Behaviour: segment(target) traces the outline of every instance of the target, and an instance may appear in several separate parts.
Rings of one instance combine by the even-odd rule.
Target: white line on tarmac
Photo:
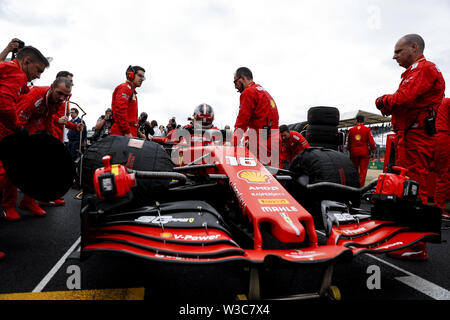
[[[41,292],[52,278],[58,271],[64,263],[69,255],[77,248],[80,243],[81,239],[81,237],[80,236],[70,248],[61,258],[49,272],[41,281],[32,292]]]
[[[370,254],[365,254],[368,256],[404,273],[408,275],[401,277],[396,277],[395,279],[405,284],[426,295],[436,300],[450,300],[450,291],[449,291],[410,272],[403,269],[384,260],[374,256]]]
[[[395,277],[395,279],[432,298],[436,300],[450,300],[450,291],[424,279],[412,273],[397,266],[386,261],[371,254],[366,253],[365,255],[370,257],[383,263],[397,270],[407,274],[407,276],[399,277]],[[316,231],[320,234],[325,235],[322,231]]]

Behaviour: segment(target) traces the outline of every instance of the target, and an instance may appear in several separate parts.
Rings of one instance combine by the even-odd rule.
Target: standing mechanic
[[[354,165],[358,169],[360,180],[360,186],[363,187],[364,186],[368,168],[370,153],[375,151],[376,146],[371,131],[368,127],[364,126],[364,116],[360,115],[357,115],[356,120],[357,124],[349,130],[347,137],[347,149],[350,154],[350,158]]]
[[[49,62],[38,49],[30,46],[26,46],[18,52],[16,58],[12,61],[0,61],[0,141],[8,135],[12,134],[14,130],[18,128],[16,112],[16,106],[20,95],[28,92],[27,82],[40,77],[41,73],[45,71],[45,68],[49,66]],[[8,178],[1,162],[0,163],[0,189],[4,195],[4,189],[13,186]],[[4,253],[0,252],[0,258],[4,257]],[[5,214],[2,209],[3,215]]]
[[[308,141],[299,133],[294,131],[290,131],[287,125],[281,125],[279,129],[280,133],[281,144],[280,161],[280,168],[292,161],[293,158],[300,153],[305,149],[310,147]]]
[[[114,115],[114,122],[111,128],[111,135],[122,135],[128,137],[137,137],[138,123],[138,103],[136,95],[137,93],[135,89],[141,86],[143,81],[145,80],[145,70],[139,66],[128,66],[126,73],[126,81],[115,88],[112,98],[112,112]]]
[[[257,138],[257,146],[249,146],[250,150],[256,150],[259,160],[271,165],[278,166],[278,160],[271,153],[271,142],[279,144],[279,130],[270,130],[279,128],[279,116],[276,103],[269,93],[260,85],[254,82],[252,72],[247,67],[239,67],[234,74],[234,84],[236,89],[241,93],[239,111],[235,124],[235,130],[233,134],[233,140],[240,143],[245,132],[248,138],[255,134]],[[278,151],[278,146],[274,149]],[[276,160],[276,165],[272,160]]]
[[[50,87],[46,86],[35,86],[31,88],[29,93],[21,96],[17,105],[17,119],[18,125],[27,128],[30,134],[34,133],[40,130],[47,130],[50,134],[54,135],[54,116],[70,94],[71,90],[71,82],[66,78],[61,77],[56,79]],[[10,187],[4,189],[3,207],[5,211],[6,220],[17,220],[21,218],[16,209],[17,193],[17,188],[11,185]],[[19,205],[19,208],[27,210],[33,214],[41,217],[47,213],[36,203],[34,199],[24,194],[23,198]]]
[[[435,139],[435,148],[434,152],[435,168],[437,176],[436,182],[436,186],[434,195],[435,205],[440,207],[442,210],[442,217],[447,220],[450,219],[449,213],[445,211],[446,203],[450,198],[450,147],[449,149],[450,141],[450,98],[444,98],[437,111],[436,122],[437,133]]]
[[[419,183],[419,198],[425,205],[427,201],[427,177],[433,149],[435,127],[434,122],[434,113],[438,108],[444,96],[445,82],[441,73],[434,63],[426,60],[423,54],[425,46],[423,38],[416,34],[409,34],[399,39],[395,46],[393,58],[406,70],[402,75],[402,80],[397,91],[393,94],[384,95],[376,99],[375,105],[383,115],[392,115],[392,126],[395,133],[396,155],[396,165],[408,169],[408,176]],[[428,256],[425,243],[419,241],[418,245],[390,253],[391,257],[425,260]]]

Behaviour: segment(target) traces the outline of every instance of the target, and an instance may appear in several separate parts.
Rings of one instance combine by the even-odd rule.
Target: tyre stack
[[[306,130],[309,124],[308,125],[308,121],[303,121],[305,122],[296,123],[288,125],[289,130],[291,131],[295,131],[301,133],[306,139]]]
[[[311,147],[320,147],[337,150],[340,143],[340,137],[338,133],[338,126],[340,118],[340,114],[338,109],[334,107],[320,106],[313,107],[308,110],[308,125],[306,129],[306,137]]]

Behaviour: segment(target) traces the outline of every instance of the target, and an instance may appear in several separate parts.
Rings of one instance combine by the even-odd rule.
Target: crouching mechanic
[[[0,61],[0,141],[7,136],[13,133],[17,126],[16,108],[19,96],[28,92],[27,82],[39,78],[42,73],[49,66],[49,62],[39,50],[30,46],[26,46],[18,52],[16,58],[12,61]],[[4,190],[13,185],[7,175],[0,161],[0,190],[4,195]],[[0,259],[4,257],[4,253],[0,251]],[[4,205],[2,202],[2,210]],[[5,215],[4,210],[1,211]]]
[[[145,79],[145,70],[139,66],[129,66],[126,72],[126,81],[115,88],[112,98],[112,112],[114,116],[114,122],[111,128],[111,135],[120,135],[128,137],[137,137],[137,133],[139,125],[138,122],[138,105],[136,88],[140,87]]]
[[[391,122],[395,134],[396,156],[396,164],[409,170],[407,174],[411,180],[419,182],[419,198],[425,205],[428,201],[427,194],[427,180],[433,151],[434,135],[433,113],[437,110],[444,96],[445,82],[441,73],[434,63],[426,60],[423,54],[425,46],[424,40],[419,35],[410,34],[399,39],[395,46],[393,59],[406,70],[402,75],[402,80],[397,91],[393,94],[384,95],[376,99],[375,104],[383,115],[392,115]],[[425,243],[421,242],[408,248],[390,253],[391,257],[421,260],[426,260],[428,256]]]
[[[281,149],[280,154],[280,168],[284,168],[291,162],[294,157],[310,146],[307,140],[299,133],[294,131],[290,131],[287,125],[281,125],[279,129],[280,133],[280,139],[281,143],[280,148]]]
[[[50,87],[46,86],[42,87],[38,86],[31,88],[29,93],[20,97],[17,106],[17,126],[26,128],[32,134],[40,130],[46,130],[53,135],[54,115],[65,101],[71,92],[71,82],[66,78],[61,77],[56,79]],[[11,185],[10,187],[4,190],[3,199],[3,206],[7,220],[17,220],[21,218],[16,209],[17,193],[17,188]],[[23,198],[18,207],[29,211],[34,215],[43,216],[47,213],[38,205],[34,199],[24,194]]]

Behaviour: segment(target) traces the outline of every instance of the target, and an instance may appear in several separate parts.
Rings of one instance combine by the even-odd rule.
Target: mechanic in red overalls
[[[8,135],[12,134],[14,130],[18,128],[16,112],[16,106],[19,96],[28,92],[27,82],[39,78],[41,74],[49,64],[48,60],[44,57],[40,51],[35,48],[30,46],[26,46],[18,52],[16,58],[12,61],[0,61],[0,141]],[[1,162],[0,163],[0,189],[4,195],[4,189],[13,186],[8,178]],[[0,252],[0,258],[4,257],[4,253]],[[4,210],[2,210],[3,216],[6,216]]]
[[[66,103],[60,105],[60,108],[58,108],[57,113],[53,115],[54,124],[53,129],[54,133],[54,137],[63,142],[64,142],[64,128],[71,130],[77,130],[77,125],[69,121],[70,112],[70,108],[67,107]],[[73,74],[67,71],[61,71],[57,73],[56,78],[61,77],[67,78],[71,82],[73,88]],[[71,95],[66,100],[67,104],[70,99]]]
[[[308,141],[299,133],[294,131],[290,131],[287,125],[281,125],[279,129],[280,133],[281,146],[280,159],[280,168],[282,168],[287,164],[292,161],[293,158],[300,153],[305,149],[310,147]]]
[[[419,182],[419,197],[424,204],[428,202],[426,181],[428,174],[428,170],[432,156],[434,139],[432,118],[433,112],[437,110],[444,96],[445,82],[441,73],[434,63],[427,61],[423,54],[425,43],[421,36],[414,34],[410,34],[399,39],[395,46],[393,58],[406,70],[402,75],[402,80],[397,91],[393,94],[384,95],[376,99],[375,105],[383,115],[392,115],[391,123],[395,133],[396,151],[396,165],[409,169],[407,174],[410,179]],[[425,243],[421,242],[417,245],[389,254],[394,257],[425,260],[428,256]]]
[[[450,98],[444,98],[437,111],[436,124],[437,133],[435,139],[435,150],[434,155],[436,176],[437,174],[435,193],[434,195],[435,205],[440,207],[443,211],[442,215],[443,219],[449,220],[450,216],[448,212],[445,211],[446,203],[450,198],[450,119]]]
[[[70,111],[68,107],[68,101],[70,100],[71,94],[66,100],[64,104],[61,104],[57,111],[53,116],[53,123],[54,121],[53,130],[53,136],[64,143],[64,129],[71,130],[77,130],[77,125],[69,121]],[[64,196],[60,198],[49,202],[38,201],[40,206],[61,206],[65,205]],[[73,74],[67,71],[61,71],[57,73],[56,78],[61,77],[67,78],[71,82],[73,88]],[[45,130],[41,121],[41,126],[40,130]]]
[[[368,127],[364,126],[364,116],[358,115],[356,118],[357,123],[354,127],[349,130],[347,138],[347,149],[350,154],[350,158],[354,165],[358,169],[360,180],[360,186],[363,187],[365,183],[368,167],[370,155],[370,151],[374,152],[376,147],[371,131]]]
[[[54,125],[53,116],[61,106],[65,104],[65,99],[70,95],[71,89],[71,82],[66,78],[57,78],[50,87],[35,86],[31,88],[29,93],[20,97],[17,106],[17,122],[18,126],[27,128],[30,134],[40,130],[47,130],[50,134],[54,135]],[[17,189],[14,185],[4,189],[3,200],[2,204],[8,220],[19,220],[20,216],[16,209],[17,193]],[[19,205],[19,208],[27,210],[33,214],[41,217],[47,213],[36,203],[34,199],[25,194]]]
[[[114,118],[114,123],[111,128],[111,135],[120,135],[128,137],[137,137],[138,123],[138,103],[135,89],[141,86],[143,81],[145,80],[145,70],[139,66],[129,66],[126,72],[127,81],[116,87],[113,93],[112,100],[112,111]]]
[[[260,85],[254,82],[252,72],[247,67],[241,67],[236,70],[234,77],[234,84],[236,89],[241,93],[239,111],[235,124],[235,129],[233,135],[233,142],[240,143],[245,132],[248,138],[249,144],[249,148],[258,158],[261,162],[279,167],[279,155],[271,155],[271,148],[279,152],[279,129],[279,116],[276,103],[269,93]],[[257,146],[252,146],[252,136],[257,136]],[[277,145],[272,147],[272,142]]]

